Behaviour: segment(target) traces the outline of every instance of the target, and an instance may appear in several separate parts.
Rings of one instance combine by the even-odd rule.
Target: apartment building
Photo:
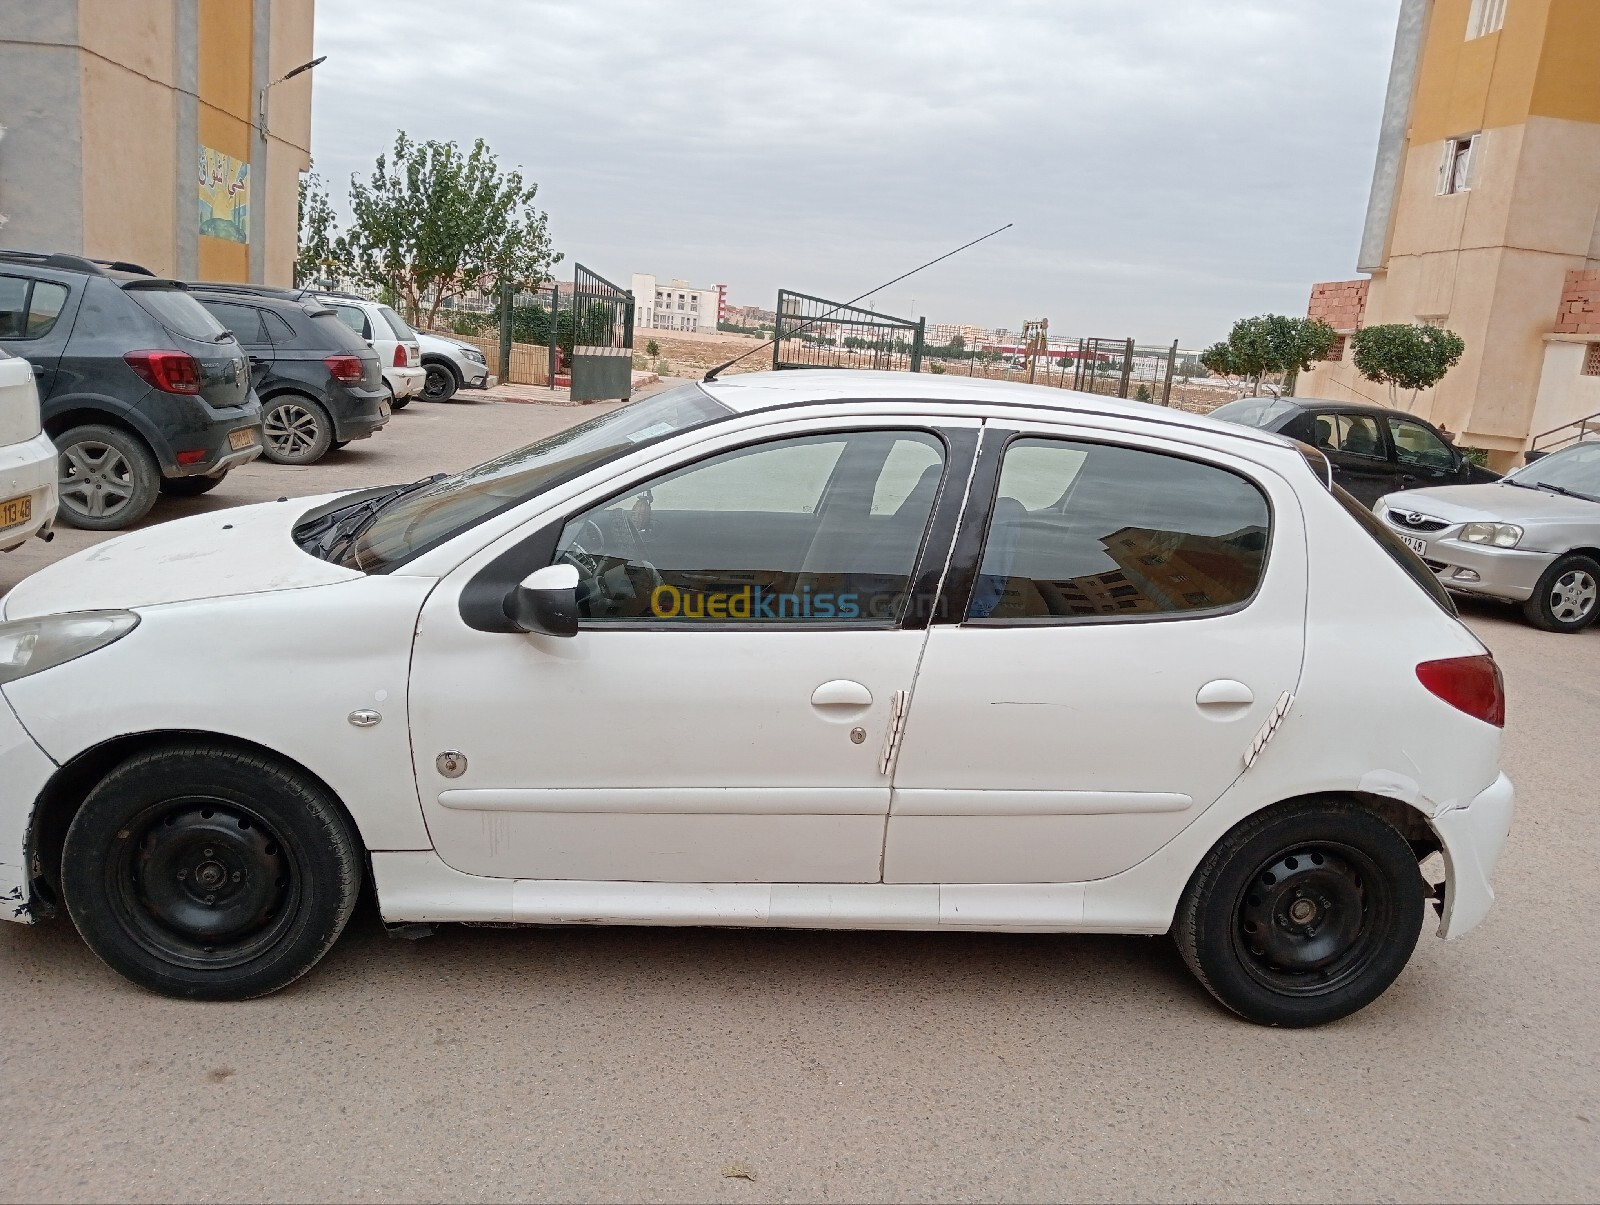
[[[309,167],[311,73],[273,83],[313,57],[314,0],[0,0],[0,216],[0,245],[133,261],[168,276],[290,284],[297,250],[299,174]]]
[[[715,332],[726,311],[726,285],[715,285],[710,288],[698,288],[681,279],[674,279],[663,285],[654,275],[634,273],[631,278],[631,287],[635,300],[635,330],[657,329],[696,332]]]
[[[1494,468],[1515,466],[1528,446],[1552,446],[1558,429],[1600,409],[1600,0],[1402,0],[1375,171],[1357,265],[1364,279],[1314,285],[1309,310],[1347,335],[1368,324],[1426,322],[1453,329],[1466,343],[1466,355],[1438,386],[1419,395],[1414,410],[1456,433],[1459,444],[1486,449]],[[1301,377],[1301,394],[1334,398],[1388,398],[1356,372],[1344,340],[1335,356]]]

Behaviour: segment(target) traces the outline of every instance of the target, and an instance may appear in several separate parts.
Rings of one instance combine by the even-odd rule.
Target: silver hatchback
[[[1578,444],[1540,459],[1494,483],[1409,490],[1380,497],[1373,511],[1410,546],[1449,590],[1521,602],[1528,621],[1545,630],[1571,633],[1581,631],[1600,615],[1600,441]]]

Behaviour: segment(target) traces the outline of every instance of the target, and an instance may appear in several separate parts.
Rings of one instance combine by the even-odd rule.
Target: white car
[[[420,349],[426,380],[422,393],[423,400],[441,402],[450,400],[461,387],[488,388],[493,383],[483,350],[472,344],[458,339],[419,331],[416,336]]]
[[[13,550],[35,534],[48,533],[55,520],[58,505],[57,452],[48,435],[43,432],[34,372],[29,361],[0,350],[0,552]]]
[[[416,332],[390,307],[353,294],[317,292],[310,295],[331,308],[339,318],[373,347],[378,356],[385,384],[391,394],[391,409],[402,409],[423,392],[427,374],[422,362],[422,353]]]
[[[1304,1026],[1344,1016],[1377,998],[1409,959],[1432,894],[1449,938],[1483,919],[1514,799],[1499,766],[1504,705],[1498,669],[1427,569],[1285,438],[1137,403],[1030,386],[900,373],[819,371],[746,375],[657,394],[449,478],[203,514],[123,536],[34,574],[6,597],[0,635],[0,895],[17,921],[64,906],[99,957],[140,985],[178,996],[237,999],[275,990],[308,970],[339,936],[368,873],[385,921],[704,925],[1174,935],[1186,961],[1221,1002],[1253,1021]],[[1418,869],[1437,850],[1447,873],[1436,891]]]

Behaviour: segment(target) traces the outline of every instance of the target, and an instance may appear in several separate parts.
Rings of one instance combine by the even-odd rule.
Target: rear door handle
[[[1196,703],[1201,706],[1245,706],[1254,702],[1254,694],[1247,685],[1239,681],[1227,679],[1219,679],[1204,684],[1196,694]]]
[[[869,689],[857,681],[839,679],[826,682],[818,686],[811,697],[812,705],[820,707],[866,707],[871,705],[873,700]]]

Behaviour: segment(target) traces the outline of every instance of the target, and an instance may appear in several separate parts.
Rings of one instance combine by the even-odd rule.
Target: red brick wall
[[[1568,271],[1554,331],[1559,334],[1600,335],[1600,269]]]
[[[1322,319],[1335,329],[1341,331],[1350,331],[1360,328],[1368,295],[1369,279],[1350,281],[1313,284],[1308,311],[1309,317]]]

